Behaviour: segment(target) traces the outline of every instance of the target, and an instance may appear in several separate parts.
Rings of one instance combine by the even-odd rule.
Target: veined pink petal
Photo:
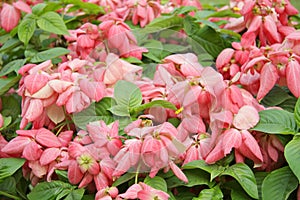
[[[31,99],[30,102],[29,107],[28,107],[24,116],[24,118],[28,119],[29,121],[33,121],[40,117],[42,115],[43,111],[43,105],[41,100],[39,99]]]
[[[82,179],[78,187],[79,188],[83,188],[87,186],[87,185],[93,181],[93,176],[90,174],[86,173]]]
[[[246,32],[256,32],[258,30],[262,23],[262,16],[261,16],[258,15],[254,16],[251,20],[249,24],[247,24],[248,26],[248,31]]]
[[[71,184],[78,184],[82,179],[84,175],[81,171],[76,161],[72,161],[69,166],[68,171],[68,178]]]
[[[266,30],[267,35],[271,37],[272,38],[274,42],[271,43],[277,42],[281,42],[280,36],[278,32],[276,24],[273,18],[269,15],[267,16],[265,16],[264,19],[263,25],[265,32]]]
[[[60,155],[61,151],[60,149],[56,148],[46,148],[48,149],[44,150],[40,158],[40,164],[43,165],[47,165],[52,162]]]
[[[13,139],[2,148],[1,151],[8,154],[17,154],[22,153],[25,147],[32,141],[29,137],[17,136],[17,137]]]
[[[239,148],[242,143],[242,137],[240,132],[236,129],[231,128],[231,129],[226,130],[223,134],[222,140],[223,150],[225,155],[229,154],[231,152],[232,148]]]
[[[230,63],[231,60],[233,56],[235,51],[234,50],[230,48],[227,48],[223,50],[218,56],[216,62],[216,66],[219,71],[221,71],[224,66]]]
[[[43,128],[40,128],[38,132],[35,139],[40,144],[46,147],[57,147],[57,148],[62,146],[61,143],[57,137],[52,132],[47,129]]]
[[[222,147],[222,143],[223,142],[219,141],[214,148],[207,156],[205,159],[205,162],[209,164],[212,164],[221,159],[225,157],[225,155]]]
[[[257,110],[252,106],[246,105],[247,106],[243,106],[234,117],[233,121],[233,125],[237,128],[242,130],[246,130],[254,127],[259,121],[259,115]]]
[[[105,85],[101,82],[94,82],[87,80],[89,79],[84,79],[79,82],[80,89],[87,95],[87,96],[93,100],[98,101],[99,101],[104,97],[105,89]]]
[[[32,11],[30,6],[24,2],[20,0],[16,2],[13,2],[13,6],[18,9],[22,11],[27,13],[31,13]]]
[[[3,127],[4,123],[3,117],[0,113],[0,128]]]
[[[1,13],[0,12],[1,25],[3,29],[7,32],[11,31],[11,30],[17,26],[21,15],[20,16],[20,11],[18,10],[13,6],[9,4],[5,3],[3,3],[3,7]]]
[[[288,64],[288,65],[286,69],[286,73],[287,85],[289,89],[293,94],[296,98],[300,97],[300,85],[299,81],[300,73],[300,64],[295,60],[291,60]]]
[[[131,186],[130,186],[125,193],[119,195],[117,196],[121,197],[125,199],[137,199],[138,197],[138,192],[142,191],[143,189],[140,184],[135,184]]]
[[[108,179],[105,175],[104,173],[100,172],[98,175],[94,176],[94,180],[96,187],[98,191],[107,187],[110,185],[110,181]]]
[[[253,136],[246,130],[242,130],[241,133],[242,133],[243,143],[238,149],[241,154],[246,157],[254,161],[254,163],[259,164],[257,163],[262,163],[263,159],[263,157],[259,146],[257,142]]]
[[[31,74],[27,76],[26,76],[24,80],[24,83],[26,88],[29,92],[31,95],[35,93],[45,86],[49,80],[48,77],[42,74]]]
[[[61,122],[65,119],[65,114],[63,108],[56,105],[57,104],[53,104],[46,108],[46,110],[47,116],[56,124],[60,123]]]
[[[43,151],[42,150],[38,145],[36,142],[33,141],[31,142],[27,145],[25,147],[23,151],[22,156],[28,160],[32,161],[39,160],[40,156],[41,156]]]
[[[50,80],[48,83],[48,84],[52,89],[58,93],[62,93],[63,92],[69,87],[74,84],[71,82],[60,80]]]
[[[29,161],[28,166],[32,169],[32,173],[39,178],[43,178],[44,175],[46,175],[48,167],[46,166],[41,166],[38,160],[34,161]]]
[[[70,142],[71,142],[73,135],[73,131],[64,131],[62,132],[58,135],[59,142],[60,141],[62,145],[62,146],[67,147]]]

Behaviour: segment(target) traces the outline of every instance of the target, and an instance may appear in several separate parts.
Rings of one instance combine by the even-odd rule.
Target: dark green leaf
[[[242,163],[237,163],[227,168],[221,175],[227,175],[231,176],[237,180],[242,187],[248,194],[250,196],[253,198],[258,199],[258,191],[256,183],[256,180],[253,172],[246,164]]]
[[[56,175],[58,176],[59,180],[67,182],[68,180],[68,172],[63,170],[55,170]]]
[[[135,173],[127,173],[123,175],[114,182],[112,186],[115,186],[116,187],[126,182],[127,182],[135,177]]]
[[[284,154],[286,159],[288,163],[290,168],[296,176],[300,182],[300,145],[300,136],[298,135],[296,135],[285,147]]]
[[[16,77],[6,78],[0,78],[0,95],[3,95],[4,94],[11,88],[16,84],[17,84],[21,77],[22,76],[14,76]]]
[[[182,18],[178,16],[162,16],[158,18],[157,18],[154,20],[143,29],[141,29],[141,33],[143,34],[145,33],[149,33],[158,32],[167,29],[171,29],[178,28],[182,27],[183,18]]]
[[[103,120],[106,124],[109,124],[113,122],[114,120],[114,118],[111,112],[107,111],[113,106],[117,104],[116,103],[114,99],[109,97],[104,97],[104,98],[100,100],[101,101],[95,103],[95,111],[97,116],[99,116],[99,119]]]
[[[259,112],[260,120],[258,124],[253,128],[251,129],[254,130],[272,134],[295,134],[297,127],[294,117],[293,113],[284,110],[270,109],[268,110],[263,110]]]
[[[144,180],[144,184],[145,183],[150,186],[154,188],[155,189],[161,190],[162,191],[167,192],[167,185],[166,181],[162,178],[158,176],[156,176],[152,178],[151,179],[148,175]]]
[[[198,185],[209,185],[211,184],[209,180],[209,174],[201,170],[197,169],[191,169],[189,170],[185,170],[183,171],[186,176],[188,179],[188,183],[185,183],[177,178],[176,176],[173,176],[167,179],[166,180],[168,188],[172,188],[180,186],[192,187]]]
[[[294,117],[296,122],[299,127],[300,127],[300,98],[298,98],[297,102],[294,109]]]
[[[263,104],[266,106],[276,106],[291,98],[292,98],[285,90],[278,86],[274,86],[270,92],[265,96],[261,102]]]
[[[69,33],[63,20],[60,15],[55,12],[51,11],[43,14],[38,18],[37,23],[39,27],[40,28],[45,31],[57,34],[65,35],[69,35]]]
[[[0,181],[8,177],[13,175],[18,169],[22,167],[25,162],[25,160],[20,158],[0,158]]]
[[[63,200],[81,200],[84,194],[85,190],[82,188],[80,189],[74,190],[70,192],[66,198]]]
[[[59,194],[65,190],[70,190],[70,193],[73,188],[75,187],[70,184],[64,182],[58,181],[53,181],[51,182],[42,182],[37,184],[27,196],[29,200],[39,200],[37,199],[50,200],[55,199]]]
[[[17,59],[15,60],[14,60],[10,62],[3,67],[0,72],[0,76],[3,76],[9,74],[11,72],[15,71],[17,73],[20,68],[25,64],[26,60],[24,59]]]
[[[258,189],[259,199],[262,199],[262,185],[263,181],[268,174],[268,172],[256,172],[255,175],[256,180]]]
[[[215,12],[207,16],[206,18],[217,17],[231,17],[236,18],[241,17],[241,15],[233,12],[232,10],[220,10],[222,11]]]
[[[8,177],[4,179],[1,181],[0,182],[0,191],[2,191],[12,194],[16,194],[16,181],[14,177],[10,176],[11,177]]]
[[[176,8],[171,12],[177,15],[183,14],[187,14],[191,12],[196,11],[199,9],[193,6],[183,6],[179,8]]]
[[[9,39],[7,42],[6,41],[0,49],[0,53],[6,51],[10,51],[14,48],[22,44],[23,43],[19,40],[14,38]]]
[[[231,199],[234,200],[251,200],[251,199],[247,194],[246,195],[244,191],[238,190],[233,189],[232,191],[231,189]]]
[[[22,41],[26,46],[33,35],[36,28],[36,20],[33,16],[32,14],[27,14],[25,19],[23,19],[18,27],[18,36],[21,42]]]
[[[222,200],[223,198],[223,194],[219,186],[218,185],[214,187],[209,189],[205,189],[200,192],[199,197],[195,198],[192,199],[195,200]]]
[[[135,84],[122,80],[121,80],[117,82],[114,89],[114,97],[118,105],[122,106],[126,106],[129,112],[129,109],[140,105],[142,101],[142,94],[140,90]]]
[[[43,51],[42,51],[38,53],[34,56],[32,57],[30,61],[33,63],[38,63],[55,58],[56,58],[63,55],[68,54],[70,51],[64,48],[60,47],[56,47],[51,49]]]
[[[272,171],[264,180],[262,186],[262,199],[265,200],[273,199],[280,200],[284,200],[288,199],[289,195],[298,187],[298,180],[288,166]]]

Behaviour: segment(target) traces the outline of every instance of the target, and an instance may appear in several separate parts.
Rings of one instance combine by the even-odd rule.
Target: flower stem
[[[9,198],[17,200],[20,200],[20,198],[16,196],[10,194],[3,191],[0,191],[0,195],[3,195]]]
[[[139,172],[141,165],[139,162],[135,175],[135,184],[139,183],[138,182],[138,178]]]

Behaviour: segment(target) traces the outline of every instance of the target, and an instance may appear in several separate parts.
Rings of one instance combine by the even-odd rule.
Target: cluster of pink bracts
[[[55,170],[68,170],[69,181],[82,187],[95,187],[97,191],[96,199],[152,199],[157,196],[161,199],[168,199],[169,195],[142,183],[134,184],[123,194],[118,194],[117,188],[111,187],[112,183],[129,170],[147,173],[153,178],[162,168],[165,172],[172,170],[177,177],[183,181],[189,181],[179,167],[191,161],[201,159],[211,164],[225,157],[234,149],[236,162],[244,162],[245,158],[251,159],[261,170],[271,170],[283,152],[283,146],[275,136],[249,130],[259,122],[258,112],[265,109],[259,102],[273,87],[277,83],[286,85],[296,97],[300,97],[300,85],[297,79],[300,75],[300,32],[294,30],[287,18],[297,12],[288,1],[264,0],[237,0],[231,2],[232,8],[243,15],[240,19],[230,18],[227,27],[237,31],[245,30],[240,43],[232,43],[233,49],[225,49],[218,58],[216,64],[218,72],[210,67],[204,67],[200,65],[196,56],[192,53],[171,55],[163,59],[162,63],[157,65],[155,74],[153,79],[142,77],[142,67],[128,63],[120,57],[135,57],[141,60],[142,54],[148,50],[138,46],[135,37],[124,20],[129,19],[143,27],[164,12],[168,12],[180,5],[192,5],[201,8],[197,1],[173,1],[169,4],[161,6],[158,1],[140,1],[95,0],[88,1],[105,7],[107,14],[101,17],[102,23],[98,26],[88,23],[75,30],[71,30],[69,36],[65,36],[69,43],[70,55],[56,67],[49,61],[38,64],[27,64],[19,70],[21,77],[18,93],[22,98],[22,120],[17,137],[8,142],[1,136],[0,141],[0,157],[21,157],[27,160],[23,168],[24,176],[29,177],[33,185],[42,180],[50,181],[55,178]],[[104,97],[113,97],[114,85],[119,80],[126,80],[136,84],[140,89],[145,103],[154,100],[166,100],[172,103],[178,108],[177,112],[156,106],[145,111],[145,116],[141,116],[123,130],[129,138],[119,136],[118,131],[119,125],[118,121],[108,125],[101,121],[88,123],[85,130],[76,131],[74,123],[69,126],[72,114],[83,111],[94,101],[99,101]],[[19,23],[20,11],[31,12],[22,0],[10,5],[4,3],[1,13],[1,25],[7,32]],[[181,120],[177,128],[166,120],[174,117]],[[15,16],[14,23],[6,24],[5,17],[9,13]],[[23,130],[29,122],[33,124],[31,130]],[[260,38],[260,47],[256,46],[256,38]],[[0,114],[0,127],[4,124]]]

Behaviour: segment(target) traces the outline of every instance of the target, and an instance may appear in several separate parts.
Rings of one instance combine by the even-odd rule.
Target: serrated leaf
[[[22,167],[25,162],[25,160],[20,158],[1,158],[0,161],[0,181],[8,177],[13,175],[18,169]]]
[[[82,187],[81,189],[73,190],[72,190],[64,200],[81,200],[84,194],[85,191]]]
[[[167,101],[163,100],[155,100],[153,101],[152,101],[148,103],[140,105],[141,106],[133,107],[132,110],[133,112],[137,113],[146,109],[153,107],[160,107],[167,108],[173,110],[177,110],[176,106],[173,104]]]
[[[259,112],[260,119],[259,122],[252,130],[258,131],[271,134],[294,134],[296,133],[297,127],[294,117],[293,113],[284,110],[270,109],[268,110],[263,110]]]
[[[123,175],[116,180],[116,181],[111,185],[116,187],[118,186],[126,182],[127,182],[135,177],[136,174],[134,173],[127,173]]]
[[[117,105],[121,106],[125,106],[129,109],[140,105],[142,101],[142,94],[140,90],[135,84],[122,80],[121,80],[117,82],[114,89],[114,97],[117,103]]]
[[[17,76],[9,78],[0,78],[0,95],[3,95],[4,94],[11,88],[16,84],[18,83],[21,77],[20,75],[18,76]]]
[[[242,163],[237,163],[227,168],[221,175],[227,175],[231,176],[237,180],[242,187],[247,193],[247,194],[253,198],[258,199],[258,191],[256,183],[256,180],[253,172],[246,164]]]
[[[285,147],[284,154],[286,159],[288,163],[290,168],[298,179],[298,180],[300,184],[300,164],[299,166],[300,160],[300,136],[296,135]]]
[[[55,12],[51,11],[45,13],[38,17],[37,24],[42,30],[49,32],[62,35],[69,35],[68,29],[67,28],[63,20],[60,15]]]
[[[50,200],[55,199],[62,191],[66,190],[70,190],[70,191],[75,187],[71,185],[71,184],[60,181],[54,181],[50,182],[41,182],[37,184],[27,196],[29,200],[38,200],[36,199]]]
[[[25,64],[26,60],[24,59],[17,59],[15,60],[14,60],[10,62],[3,67],[0,72],[0,77],[8,74],[14,71],[17,73],[20,68]]]
[[[277,200],[284,200],[288,199],[289,195],[298,187],[298,180],[288,166],[272,171],[264,180],[262,186],[262,200],[276,199]]]
[[[69,53],[70,51],[67,49],[60,47],[56,47],[51,49],[50,49],[43,51],[42,51],[38,53],[30,59],[30,62],[33,63],[39,63],[48,60],[50,60]]]
[[[167,185],[166,181],[162,178],[158,176],[156,176],[152,178],[151,179],[148,175],[144,180],[144,183],[154,188],[155,189],[161,190],[162,191],[167,192]]]
[[[298,99],[295,106],[294,111],[294,117],[296,122],[299,127],[300,127],[300,98],[298,98]]]
[[[222,200],[223,198],[223,194],[219,186],[218,185],[214,187],[209,189],[205,189],[200,192],[199,197],[195,198],[192,199],[195,200]]]
[[[26,46],[33,35],[36,28],[36,20],[33,16],[32,14],[27,14],[25,19],[23,19],[18,27],[18,36],[21,42],[22,41]]]

